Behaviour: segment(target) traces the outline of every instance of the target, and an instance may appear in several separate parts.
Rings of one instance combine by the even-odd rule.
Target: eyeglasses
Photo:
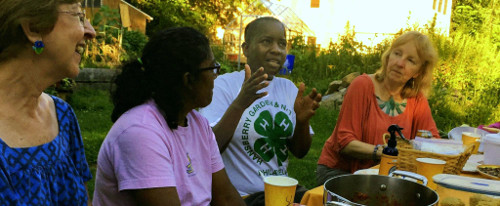
[[[212,71],[214,75],[218,75],[220,72],[221,66],[217,61],[214,66],[203,68],[199,69],[199,71],[212,70]]]
[[[85,24],[85,16],[86,18],[85,10],[84,10],[81,12],[65,11],[59,11],[59,13],[62,13],[69,14],[74,16],[78,16],[79,20],[81,25],[84,26]]]

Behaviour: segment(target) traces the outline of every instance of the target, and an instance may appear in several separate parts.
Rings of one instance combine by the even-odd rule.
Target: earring
[[[416,79],[412,78],[412,89],[414,89],[415,85],[415,80]]]
[[[39,41],[36,41],[32,47],[32,48],[37,55],[38,53],[38,55],[42,53],[44,48],[44,43],[42,41],[38,40]]]

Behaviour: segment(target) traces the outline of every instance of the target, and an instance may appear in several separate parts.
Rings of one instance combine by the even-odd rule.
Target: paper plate
[[[378,175],[379,171],[379,169],[361,169],[363,170],[359,170],[355,172],[353,173],[355,174],[367,174],[374,175]]]
[[[467,162],[466,163],[462,169],[462,172],[466,172],[473,173],[478,172],[477,170],[477,166],[481,165],[479,163]]]
[[[463,172],[475,173],[478,172],[476,167],[482,164],[484,159],[484,155],[482,154],[472,154],[469,158],[466,163],[462,169],[462,173]]]
[[[477,169],[480,174],[487,178],[496,180],[500,180],[500,176],[497,172],[496,175],[493,175],[493,173],[491,173],[491,170],[500,170],[500,165],[480,165],[476,167],[478,168]],[[490,171],[485,170],[485,169],[489,169]]]

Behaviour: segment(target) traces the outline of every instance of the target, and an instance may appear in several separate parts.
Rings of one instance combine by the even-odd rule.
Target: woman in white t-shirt
[[[312,130],[308,122],[319,106],[322,97],[314,88],[310,94],[303,96],[305,85],[301,84],[298,88],[289,80],[275,76],[283,66],[286,58],[286,31],[283,23],[272,17],[261,17],[248,24],[245,29],[245,42],[241,45],[247,60],[245,70],[222,75],[215,81],[213,103],[199,111],[211,122],[230,180],[242,196],[251,195],[244,200],[250,205],[263,205],[263,198],[264,184],[260,175],[287,175],[288,151],[298,158],[305,157],[311,145]],[[303,187],[298,187],[295,202],[299,202],[304,191]]]

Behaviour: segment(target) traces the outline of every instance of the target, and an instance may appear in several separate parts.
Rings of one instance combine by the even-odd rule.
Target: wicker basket
[[[429,152],[422,151],[413,149],[412,145],[398,138],[397,142],[397,146],[399,153],[397,160],[397,166],[398,170],[410,171],[411,172],[416,172],[417,158],[431,158],[438,159],[442,160],[446,162],[443,173],[450,174],[460,174],[469,157],[470,157],[475,146],[472,144],[466,147],[464,151],[460,154],[454,155],[448,155]],[[384,138],[386,135],[384,133]]]

